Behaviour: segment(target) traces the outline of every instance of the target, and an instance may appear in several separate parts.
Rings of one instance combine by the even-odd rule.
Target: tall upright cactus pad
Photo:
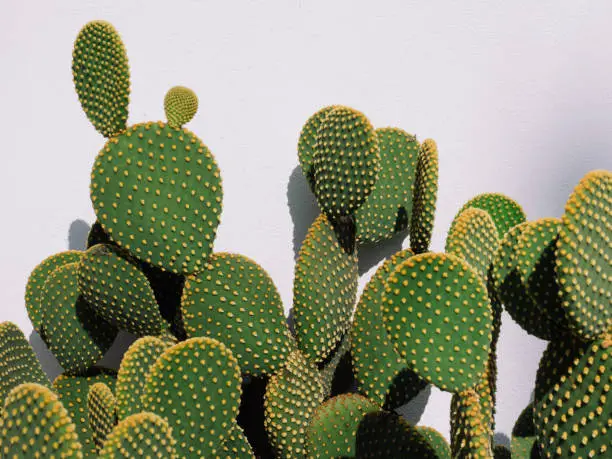
[[[374,129],[369,121],[362,113],[347,107],[337,106],[326,115],[317,130],[313,159],[314,179],[314,192],[321,209],[334,223],[353,214],[364,202],[373,189],[376,182],[380,164],[379,145]]]
[[[375,186],[362,205],[356,212],[357,239],[361,242],[375,242],[392,237],[396,232],[408,231],[412,210],[413,191],[418,153],[420,147],[416,137],[398,128],[380,128],[375,130],[379,145],[380,153],[380,169]]]
[[[311,226],[302,245],[295,268],[293,295],[293,313],[295,330],[298,347],[308,358],[317,363],[326,359],[338,344],[343,335],[347,332],[356,298],[358,275],[357,257],[346,253],[339,244],[333,229],[325,215],[321,214]]]
[[[265,427],[270,441],[279,456],[285,458],[304,458],[306,454],[305,444],[306,440],[306,429],[317,407],[324,401],[324,389],[320,381],[317,369],[297,350],[291,353],[287,358],[285,367],[269,379],[264,399]]]
[[[490,434],[487,423],[481,410],[481,405],[478,396],[474,390],[468,390],[454,394],[451,403],[451,448],[452,456],[458,458],[472,459],[483,458],[492,458],[493,454]]]
[[[185,129],[175,129],[161,122],[134,125],[117,137],[109,139],[97,157],[92,171],[90,189],[91,198],[97,218],[112,240],[131,252],[136,257],[151,264],[179,274],[188,274],[201,270],[210,253],[220,219],[222,203],[222,187],[219,169],[212,154],[196,135]]]
[[[490,350],[492,323],[492,314],[489,298],[483,281],[465,261],[452,255],[444,254],[425,253],[409,258],[398,266],[388,279],[382,303],[384,321],[392,342],[409,367],[424,379],[444,390],[458,392],[471,388],[484,374]]]
[[[351,331],[353,344],[351,353],[353,361],[354,371],[359,391],[385,409],[393,409],[403,405],[409,401],[425,387],[426,383],[407,367],[405,361],[396,350],[389,337],[383,320],[382,303],[382,297],[387,279],[397,266],[414,255],[409,248],[396,253],[382,264],[376,271],[365,287],[356,308]]]
[[[124,355],[119,368],[117,376],[116,387],[117,411],[119,420],[125,419],[130,415],[135,414],[144,410],[143,405],[142,396],[144,392],[146,381],[150,368],[171,344],[159,338],[153,337],[144,337],[135,341],[129,348]]]
[[[111,389],[105,383],[99,382],[92,385],[89,389],[87,401],[87,408],[89,425],[93,435],[93,441],[95,445],[96,451],[99,451],[103,446],[108,436],[113,429],[117,422],[116,400]]]
[[[44,333],[44,312],[46,308],[41,302],[42,296],[44,289],[44,285],[50,275],[56,268],[72,263],[77,263],[82,256],[82,252],[74,250],[69,250],[52,255],[48,257],[35,267],[28,279],[26,287],[25,298],[26,309],[31,322],[35,330],[43,337]]]
[[[575,338],[566,337],[550,342],[542,357],[536,379],[534,402],[534,421],[538,442],[544,457],[608,457],[611,451],[610,438],[612,403],[610,391],[612,384],[612,360],[610,356],[612,340],[608,337],[585,343]]]
[[[117,329],[100,317],[96,315],[92,307],[79,295],[78,284],[78,263],[72,263],[57,268],[49,277],[45,284],[42,299],[46,306],[46,310],[44,315],[45,329],[44,338],[47,345],[65,371],[72,374],[82,373],[102,358],[105,353],[110,347],[117,333]]]
[[[537,442],[536,433],[533,416],[533,404],[529,403],[525,409],[520,414],[512,429],[511,448],[512,457],[516,459],[536,459],[540,457],[539,452],[539,447]]]
[[[237,414],[241,396],[241,377],[238,362],[227,347],[216,340],[204,337],[199,337],[186,340],[171,347],[162,354],[151,368],[147,377],[144,393],[142,397],[144,410],[157,414],[166,420],[173,431],[173,435],[177,441],[176,450],[179,457],[211,457],[216,454]]]
[[[164,99],[164,110],[169,125],[174,128],[180,128],[194,117],[198,108],[198,98],[194,91],[188,88],[181,86],[175,86],[168,91]]]
[[[413,198],[412,216],[410,220],[410,242],[412,250],[417,254],[423,253],[428,251],[432,235],[434,223],[438,189],[438,150],[435,141],[431,139],[426,139],[421,146],[418,157],[414,187]]]
[[[99,456],[100,459],[117,459],[121,458],[130,459],[137,457],[175,459],[179,457],[175,449],[176,441],[172,434],[172,430],[163,418],[155,414],[147,412],[142,412],[131,415],[119,423],[109,435]]]
[[[610,274],[612,251],[612,172],[598,170],[589,173],[580,181],[567,201],[561,223],[557,248],[556,270],[563,307],[574,332],[585,339],[594,339],[612,331],[612,280]]]
[[[14,387],[3,401],[4,408],[0,420],[0,456],[4,458],[31,458],[35,457],[64,458],[83,458],[83,451],[75,426],[66,410],[55,394],[47,387],[34,383],[26,383]]]
[[[85,252],[79,264],[78,271],[78,282],[79,290],[85,299],[95,310],[96,314],[120,329],[125,330],[138,336],[155,335],[160,334],[168,327],[161,316],[153,291],[145,275],[130,256],[114,245],[108,244],[99,244],[92,247]]]
[[[183,294],[181,310],[186,332],[189,337],[205,336],[219,340],[228,346],[238,361],[242,372],[255,375],[276,373],[283,363],[286,356],[295,346],[287,325],[281,298],[272,280],[266,271],[254,261],[244,255],[225,253],[216,253],[209,258],[203,271],[187,278]]]
[[[106,137],[112,137],[125,129],[128,116],[128,110],[130,87],[130,78],[127,54],[121,38],[112,25],[104,21],[97,20],[87,23],[80,31],[74,44],[72,67],[73,77],[76,91],[83,110],[97,131]]]

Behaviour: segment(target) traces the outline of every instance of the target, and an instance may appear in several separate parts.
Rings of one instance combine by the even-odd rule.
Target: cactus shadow
[[[293,231],[293,241],[294,259],[297,259],[301,244],[305,237],[309,228],[320,212],[318,205],[314,196],[310,189],[306,179],[302,173],[299,165],[294,168],[289,178],[287,190],[287,201],[294,228]]]
[[[43,340],[37,331],[33,330],[30,335],[28,340],[35,353],[36,356],[45,374],[46,374],[50,381],[52,381],[63,372],[63,370],[58,361],[48,348]]]
[[[130,346],[137,338],[136,335],[120,330],[113,343],[101,360],[96,363],[96,366],[117,370],[125,353]]]
[[[496,432],[494,435],[493,442],[494,446],[497,445],[506,446],[504,447],[510,448],[511,446],[511,442],[509,436],[504,433],[500,432]]]
[[[402,249],[403,243],[406,238],[407,234],[406,232],[401,232],[386,240],[376,243],[372,243],[360,245],[358,249],[358,269],[360,277],[383,260],[389,257]]]
[[[68,250],[77,250],[81,251],[86,249],[88,235],[91,227],[88,223],[81,219],[75,219],[70,225],[68,232]]]
[[[424,389],[419,392],[419,394],[406,404],[396,409],[395,412],[400,415],[412,425],[417,425],[421,418],[424,412],[431,393],[431,385],[427,385]]]

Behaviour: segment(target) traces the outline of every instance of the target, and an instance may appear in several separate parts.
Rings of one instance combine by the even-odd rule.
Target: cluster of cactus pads
[[[107,140],[92,165],[90,193],[97,219],[89,234],[86,251],[68,251],[49,256],[33,270],[26,287],[26,305],[31,322],[64,370],[51,384],[22,332],[11,322],[0,324],[0,457],[301,458],[466,458],[611,457],[611,362],[608,357],[611,341],[612,173],[599,170],[585,175],[569,198],[563,217],[528,221],[519,203],[495,192],[475,196],[460,209],[450,227],[444,254],[429,251],[437,197],[438,151],[433,139],[422,141],[398,128],[375,128],[363,114],[346,106],[326,106],[307,120],[298,142],[299,163],[321,210],[303,241],[295,267],[292,328],[273,280],[259,264],[241,254],[214,252],[215,233],[221,216],[223,194],[220,171],[211,152],[195,134],[183,127],[197,113],[198,99],[189,88],[173,87],[164,100],[166,120],[127,125],[130,80],[127,55],[119,35],[109,23],[94,20],[81,30],[74,45],[73,72],[78,98],[89,120]],[[514,429],[510,450],[494,443],[497,345],[503,308],[529,333],[550,342],[538,369],[534,400],[522,413]],[[412,425],[395,412],[430,384],[452,393],[450,444],[435,429]],[[401,234],[409,236],[410,247],[393,255],[380,266],[357,299],[359,248]],[[97,366],[121,330],[136,336],[117,370]]]

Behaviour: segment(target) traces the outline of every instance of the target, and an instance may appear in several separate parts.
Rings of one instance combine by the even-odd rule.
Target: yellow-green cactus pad
[[[12,322],[2,322],[0,325],[0,406],[10,391],[15,387],[21,384],[28,383],[35,383],[46,386],[50,384],[31,346],[22,331]]]
[[[222,203],[222,187],[219,169],[212,154],[197,136],[185,129],[175,129],[161,122],[150,122],[132,126],[119,136],[108,141],[97,157],[92,172],[90,188],[91,199],[97,218],[112,240],[129,251],[139,259],[178,274],[188,274],[201,270],[210,253],[220,219]]]
[[[560,227],[557,249],[556,271],[564,310],[574,332],[585,339],[592,339],[612,331],[612,280],[611,276],[612,240],[612,171],[597,170],[589,173],[582,179],[568,199]]]
[[[382,309],[382,298],[387,279],[397,266],[414,255],[409,248],[396,253],[379,267],[366,285],[356,308],[351,331],[353,346],[351,351],[355,376],[359,391],[380,406],[390,410],[403,405],[409,401],[425,387],[426,383],[407,367],[405,361],[396,350],[389,337],[384,323]]]
[[[78,262],[82,256],[82,252],[74,250],[62,252],[50,256],[44,260],[34,269],[30,275],[26,286],[25,301],[27,312],[34,328],[42,337],[44,333],[44,312],[46,307],[41,301],[44,285],[51,273],[57,268],[72,263]]]
[[[237,360],[225,345],[211,338],[199,337],[186,340],[167,349],[152,366],[147,377],[145,389],[142,398],[144,410],[152,412],[167,420],[177,441],[176,448],[179,457],[214,457],[225,438],[237,414],[241,396],[241,375]]]
[[[269,439],[279,457],[288,458],[302,458],[306,456],[305,444],[307,427],[317,407],[324,401],[324,389],[320,381],[317,369],[297,350],[287,356],[286,365],[275,375],[271,377],[267,385],[264,399],[265,421],[265,427]]]
[[[116,459],[121,458],[130,459],[139,457],[165,459],[175,459],[179,457],[175,449],[176,441],[173,437],[172,430],[163,418],[150,412],[143,412],[134,414],[121,421],[110,434],[99,455],[99,459]]]
[[[398,128],[380,128],[375,131],[378,140],[380,152],[380,169],[374,189],[368,196],[363,204],[356,212],[357,239],[361,242],[376,242],[390,237],[399,232],[407,231],[409,227],[409,221],[412,214],[412,207],[413,191],[418,153],[420,147],[416,137]]]
[[[345,334],[336,350],[334,351],[332,356],[325,363],[319,371],[320,379],[324,389],[325,397],[327,397],[331,394],[335,375],[339,365],[345,356],[347,356],[351,349],[351,334]]]
[[[473,459],[482,458],[492,458],[493,454],[489,427],[481,409],[480,399],[474,390],[470,389],[469,390],[454,394],[451,403],[451,447],[452,457],[457,458]]]
[[[104,21],[97,20],[87,23],[80,31],[74,44],[72,66],[73,77],[76,91],[83,110],[98,132],[107,137],[114,136],[125,129],[128,116],[128,110],[130,87],[130,78],[127,54],[122,41],[118,33],[112,25]]]
[[[333,459],[337,457],[356,457],[356,437],[359,426],[366,414],[379,411],[379,407],[373,402],[358,394],[342,394],[330,399],[317,408],[308,425],[306,433],[306,447],[309,457],[314,457],[322,459]]]
[[[414,429],[425,438],[426,438],[429,444],[435,452],[436,456],[435,455],[436,459],[451,459],[451,450],[449,444],[441,433],[435,429],[431,427],[425,426],[415,426]]]
[[[142,396],[144,392],[147,376],[151,367],[157,360],[171,345],[169,342],[155,337],[144,337],[134,341],[124,355],[117,374],[116,391],[118,418],[122,420],[133,414],[143,411],[143,407]]]
[[[370,122],[362,113],[348,107],[336,106],[323,118],[317,131],[313,158],[314,182],[314,193],[323,212],[334,222],[351,215],[361,206],[374,187],[380,166],[380,160],[378,140]]]
[[[382,302],[383,316],[389,337],[409,368],[415,371],[420,377],[446,391],[459,392],[474,386],[484,374],[489,353],[493,318],[489,299],[484,282],[466,262],[450,254],[425,253],[409,258],[398,266],[388,279]]]
[[[99,244],[92,247],[85,252],[79,264],[78,271],[78,279],[79,291],[87,302],[92,306],[98,315],[121,330],[125,330],[137,336],[160,335],[167,327],[166,323],[161,316],[153,291],[145,275],[139,268],[136,262],[127,254],[116,246],[109,244]]]
[[[287,325],[281,298],[272,280],[266,271],[254,261],[244,255],[225,253],[216,253],[209,258],[204,268],[200,273],[187,277],[182,299],[182,315],[188,337],[205,336],[219,340],[229,347],[233,354],[237,358],[242,372],[255,375],[276,373],[284,361],[286,356],[295,346]]]
[[[533,417],[533,405],[531,402],[520,414],[512,430],[511,449],[512,457],[516,459],[536,459],[540,457],[538,444],[537,443],[536,432]]]
[[[110,388],[105,383],[99,382],[92,385],[89,389],[87,402],[87,406],[89,425],[93,435],[93,440],[97,452],[101,449],[106,439],[117,423],[116,400]]]
[[[79,439],[83,447],[83,454],[87,457],[94,457],[97,449],[94,440],[94,434],[90,427],[88,407],[88,399],[90,388],[97,383],[105,383],[112,391],[115,385],[116,373],[111,370],[95,368],[83,375],[79,376],[60,375],[54,381],[52,387],[69,414],[76,427],[76,431]]]
[[[164,99],[164,108],[166,117],[170,126],[174,128],[180,128],[185,124],[192,120],[196,113],[198,108],[198,98],[194,91],[188,88],[181,86],[176,86],[168,90]]]
[[[49,277],[44,287],[41,300],[47,308],[44,315],[45,331],[43,337],[49,349],[57,359],[65,372],[73,374],[82,373],[102,358],[113,342],[118,330],[115,327],[96,314],[92,308],[79,293],[78,286],[78,263],[72,263],[57,268]]]
[[[243,430],[238,424],[234,424],[229,433],[228,433],[220,450],[216,457],[219,459],[255,459],[254,453]]]
[[[325,215],[321,214],[311,226],[303,242],[295,268],[293,295],[293,314],[295,331],[298,347],[308,358],[317,363],[326,359],[337,346],[350,325],[350,321],[356,298],[358,275],[358,266],[356,254],[348,255],[339,244],[333,229]]]
[[[428,251],[432,235],[434,223],[438,189],[438,151],[436,143],[431,139],[426,139],[422,144],[419,152],[417,164],[413,195],[413,200],[412,215],[410,221],[410,241],[411,247],[415,253],[420,254]]]
[[[75,426],[66,410],[58,398],[49,388],[35,383],[28,383],[15,386],[4,400],[4,407],[0,421],[0,457],[5,458],[83,458],[82,446],[79,440]]]
[[[534,421],[538,442],[544,457],[583,457],[609,457],[612,451],[610,442],[612,425],[612,395],[610,391],[612,384],[612,360],[610,354],[612,347],[612,340],[609,336],[586,343],[574,338],[564,337],[550,343],[542,357],[536,378],[536,384],[534,398]]]

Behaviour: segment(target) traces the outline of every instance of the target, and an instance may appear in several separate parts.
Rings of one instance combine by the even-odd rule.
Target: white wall
[[[609,0],[525,1],[499,2],[477,1],[233,1],[4,1],[0,21],[0,155],[0,241],[0,320],[14,320],[28,335],[31,330],[22,299],[28,272],[47,255],[68,248],[71,223],[79,219],[91,223],[94,219],[88,196],[89,172],[94,157],[104,142],[82,113],[71,83],[71,45],[82,24],[93,19],[108,19],[120,30],[128,50],[132,71],[131,122],[162,119],[164,91],[177,83],[192,87],[200,98],[200,112],[189,125],[215,153],[223,173],[225,200],[216,249],[240,252],[256,259],[274,278],[287,308],[291,307],[294,252],[314,215],[312,199],[297,168],[296,142],[303,122],[319,107],[337,102],[363,111],[377,127],[396,126],[438,142],[441,162],[439,203],[433,249],[443,250],[446,229],[459,206],[473,195],[487,191],[504,192],[522,203],[530,219],[560,215],[569,192],[585,172],[597,168],[612,169],[612,27],[612,4]],[[499,348],[498,432],[509,435],[515,418],[529,400],[543,342],[525,335],[506,315]],[[433,390],[420,422],[447,432],[449,396]],[[381,257],[370,251],[362,254],[362,287]],[[73,225],[71,244],[80,246],[86,227],[78,222]],[[400,247],[397,241],[383,246],[384,256]]]

